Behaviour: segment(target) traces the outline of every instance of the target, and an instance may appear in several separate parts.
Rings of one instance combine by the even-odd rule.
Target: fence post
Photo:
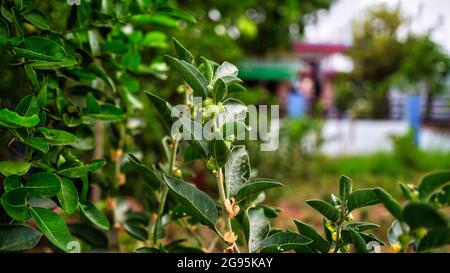
[[[421,96],[418,94],[412,94],[407,97],[406,102],[405,108],[406,112],[406,118],[408,122],[410,128],[413,132],[414,143],[415,142],[417,146],[418,144],[419,146],[420,138],[420,133],[422,120],[421,109]]]

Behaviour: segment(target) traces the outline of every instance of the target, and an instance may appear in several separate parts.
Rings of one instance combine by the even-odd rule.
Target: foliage
[[[348,77],[352,86],[345,86],[345,90],[341,90],[340,95],[348,96],[348,90],[353,94],[353,98],[364,98],[369,100],[371,115],[376,118],[387,118],[389,113],[387,92],[393,87],[399,87],[402,91],[418,93],[425,90],[428,94],[443,92],[450,70],[450,58],[441,47],[430,39],[431,32],[419,36],[408,32],[406,39],[401,39],[401,31],[406,24],[408,19],[402,15],[400,6],[390,10],[386,5],[382,5],[369,11],[365,19],[356,23],[354,27],[352,48],[347,53],[352,59],[355,66],[350,75],[343,77],[344,81]]]
[[[373,190],[388,211],[396,218],[388,232],[389,243],[393,250],[405,252],[412,251],[423,252],[432,250],[450,244],[450,226],[448,220],[443,211],[449,204],[449,192],[450,172],[446,171],[441,171],[428,174],[422,178],[418,186],[404,184],[400,184],[401,190],[408,201],[402,205],[395,199],[383,190],[378,188]]]
[[[121,251],[123,240],[137,240],[142,247],[133,250],[140,253],[157,252],[210,252],[218,249],[227,252],[284,252],[288,251],[303,252],[346,252],[351,244],[356,252],[368,252],[368,242],[382,243],[367,231],[378,225],[353,221],[351,211],[381,202],[398,220],[406,241],[397,236],[391,238],[400,240],[404,250],[413,238],[419,252],[448,244],[448,223],[436,207],[448,206],[448,171],[426,176],[416,191],[401,187],[412,201],[403,207],[382,189],[354,189],[352,180],[344,175],[340,181],[339,196],[331,195],[331,200],[310,200],[306,203],[325,216],[325,239],[309,224],[296,221],[298,232],[271,227],[271,219],[278,216],[280,210],[265,203],[265,192],[284,184],[270,178],[255,178],[247,149],[225,130],[228,125],[245,127],[246,104],[232,97],[236,92],[245,90],[234,65],[227,62],[219,64],[204,57],[198,58],[175,39],[174,44],[177,57],[161,55],[166,46],[164,32],[148,31],[142,26],[152,23],[163,28],[178,26],[180,20],[193,23],[196,19],[163,1],[88,1],[80,6],[65,6],[70,17],[56,29],[39,8],[39,1],[8,1],[2,0],[0,45],[22,74],[30,92],[13,107],[3,107],[0,111],[0,126],[7,129],[11,149],[18,147],[14,155],[0,163],[2,177],[0,223],[0,252],[26,251],[45,243],[41,238],[46,237],[56,251],[73,252],[78,250],[77,243],[81,241],[88,250]],[[142,89],[140,77],[164,78],[165,62],[184,80],[177,90],[188,112],[183,112],[154,92],[146,92],[147,97],[164,126],[165,132],[161,142],[164,158],[149,167],[139,159],[144,150],[133,142],[139,138],[140,128],[132,126],[139,110],[145,111],[143,101],[138,99],[137,92]],[[206,168],[215,182],[216,192],[192,185],[192,169],[199,165]],[[128,179],[138,175],[144,183],[132,183],[130,187],[144,205],[139,211],[131,209],[130,201],[124,199]],[[290,126],[292,136],[299,136],[315,126],[308,123]],[[171,238],[173,228],[179,228],[186,237],[179,240]],[[214,238],[208,238],[197,230],[201,227],[210,230]],[[429,229],[425,236],[419,238],[416,232],[422,228]],[[196,128],[215,138],[202,138]],[[174,125],[182,125],[182,132],[171,130]],[[152,59],[145,59],[147,51],[155,52]],[[130,237],[119,237],[122,230]],[[105,156],[105,148],[112,153]]]
[[[87,230],[99,237],[106,237],[103,230],[107,230],[116,241],[118,220],[110,205],[105,212],[89,201],[99,202],[101,197],[116,196],[127,181],[122,169],[124,150],[133,149],[138,127],[129,127],[134,114],[144,108],[137,94],[143,77],[164,78],[166,69],[161,56],[166,45],[166,36],[163,32],[154,30],[150,31],[141,27],[143,22],[152,21],[151,25],[164,30],[170,21],[177,26],[180,20],[190,22],[196,21],[191,16],[162,1],[81,1],[82,5],[68,5],[66,1],[13,1],[1,0],[0,47],[10,68],[21,77],[17,89],[24,88],[30,91],[15,105],[14,96],[9,96],[0,112],[0,126],[7,129],[2,139],[8,139],[10,150],[1,155],[7,160],[1,162],[0,169],[4,179],[1,193],[2,207],[0,222],[2,226],[2,241],[10,234],[15,234],[19,242],[4,241],[1,251],[22,251],[33,247],[38,243],[42,233],[55,246],[62,251],[73,251],[72,236],[64,220],[68,216],[78,219],[75,235],[82,240],[86,238],[79,230]],[[26,224],[29,219],[33,219],[41,233]],[[117,246],[110,242],[110,249],[118,250]],[[57,206],[62,213],[53,212]],[[1,70],[11,73],[5,66]],[[98,187],[90,188],[95,183]]]

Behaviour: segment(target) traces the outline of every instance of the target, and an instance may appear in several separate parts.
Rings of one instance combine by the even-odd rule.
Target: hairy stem
[[[225,221],[226,228],[226,232],[233,232],[231,222],[231,220],[225,207],[225,202],[226,198],[224,184],[224,178],[222,169],[221,167],[218,171],[217,178],[217,182],[220,199],[222,207],[224,221]],[[233,243],[233,248],[236,253],[240,253],[240,251],[236,243]]]

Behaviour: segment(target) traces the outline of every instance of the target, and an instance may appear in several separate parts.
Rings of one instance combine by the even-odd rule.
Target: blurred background
[[[175,37],[197,56],[205,56],[218,62],[229,61],[236,64],[248,90],[235,96],[248,104],[278,104],[281,108],[280,148],[275,152],[261,152],[257,142],[248,142],[254,175],[278,179],[286,185],[282,190],[271,192],[267,199],[283,211],[275,224],[283,227],[292,226],[291,218],[297,218],[321,226],[321,217],[306,206],[304,200],[323,196],[337,190],[338,177],[344,174],[353,178],[356,188],[382,186],[396,197],[402,198],[398,182],[416,183],[424,173],[450,168],[450,2],[438,0],[273,0],[207,1],[189,0],[167,1],[184,12],[178,20],[162,15],[141,16],[114,27],[110,34],[113,39],[121,39],[125,55],[120,62],[131,71],[117,77],[136,100],[137,118],[131,120],[134,143],[127,143],[128,150],[134,150],[148,165],[156,162],[163,156],[160,141],[163,131],[143,92],[150,89],[173,102],[178,100],[176,90],[181,80],[165,65],[163,55],[172,52],[171,37]],[[27,92],[27,83],[19,81],[22,77],[20,68],[6,67],[14,58],[0,53],[0,94],[3,105],[15,105]],[[70,10],[64,2],[38,1],[39,9],[47,12],[54,30],[65,26]],[[382,207],[376,206],[355,217],[388,226],[392,219]],[[203,166],[186,166],[192,173],[195,181],[201,188],[210,187]],[[133,179],[127,178],[128,183],[119,189],[123,195],[138,196],[142,194]],[[6,157],[9,138],[1,138],[0,155]],[[378,236],[385,240],[385,230],[380,230]]]

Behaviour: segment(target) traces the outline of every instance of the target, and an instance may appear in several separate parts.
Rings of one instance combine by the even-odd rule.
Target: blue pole
[[[406,113],[406,117],[410,128],[413,132],[414,141],[418,146],[419,144],[420,139],[421,119],[422,119],[421,114],[421,96],[417,94],[411,94],[413,95],[409,95],[406,101],[406,108],[405,106]]]

